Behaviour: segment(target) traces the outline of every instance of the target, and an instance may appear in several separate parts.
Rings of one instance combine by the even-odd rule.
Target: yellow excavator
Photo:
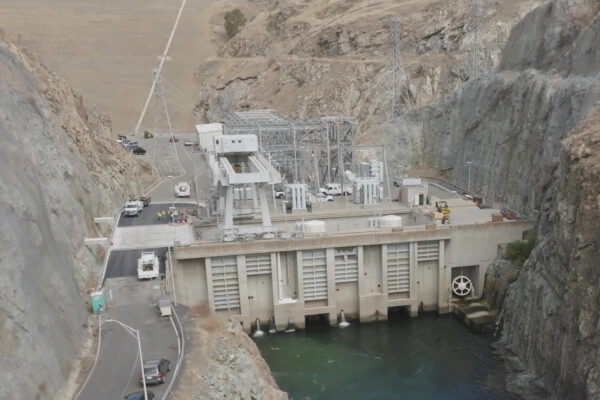
[[[149,131],[147,130],[144,130],[144,137],[145,139],[152,138],[155,136]]]
[[[448,205],[447,201],[442,200],[437,203],[437,212],[439,212],[443,214],[444,215],[450,214],[450,208]]]

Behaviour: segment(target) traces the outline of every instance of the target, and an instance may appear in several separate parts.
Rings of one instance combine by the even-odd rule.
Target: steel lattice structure
[[[392,57],[391,61],[393,93],[392,94],[392,106],[391,111],[393,117],[397,115],[404,109],[410,108],[411,104],[411,99],[408,90],[408,80],[404,69],[400,51],[400,38],[402,30],[402,25],[400,19],[397,17],[390,17],[387,22],[392,48]]]
[[[483,4],[482,0],[471,0],[471,9],[469,14],[467,17],[468,31],[471,31],[473,35],[472,40],[467,49],[468,53],[466,64],[466,68],[469,79],[473,78],[480,74],[484,70],[485,57],[484,50],[480,35],[480,31],[483,14]]]
[[[285,182],[304,182],[314,184],[317,189],[320,184],[327,182],[343,182],[343,171],[348,168],[352,168],[353,161],[352,150],[355,122],[349,117],[328,117],[317,120],[299,121],[292,121],[278,114],[272,110],[253,110],[228,113],[222,121],[226,134],[255,134],[258,138],[260,151],[280,172]]]

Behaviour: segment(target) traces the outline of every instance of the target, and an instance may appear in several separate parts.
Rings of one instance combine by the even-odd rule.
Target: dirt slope
[[[236,36],[222,46],[218,56],[201,63],[195,77],[200,85],[200,100],[197,107],[198,119],[204,121],[218,120],[224,113],[238,109],[271,108],[293,118],[311,118],[341,114],[354,117],[363,129],[388,119],[391,115],[392,91],[391,45],[388,20],[395,16],[402,21],[399,48],[408,84],[399,85],[398,91],[408,91],[403,101],[413,105],[426,104],[450,92],[473,73],[466,63],[475,34],[470,1],[462,0],[393,1],[389,0],[323,1],[279,0],[253,3],[220,1],[210,10],[220,10],[212,20],[216,22],[228,10],[239,8],[249,16],[249,21]],[[480,62],[483,70],[496,66],[512,25],[540,1],[506,1],[488,3],[482,12],[481,27],[478,36],[481,40]]]
[[[118,0],[63,0],[59,1],[37,0],[0,0],[0,28],[12,39],[33,51],[46,65],[79,89],[86,100],[95,105],[101,112],[111,114],[114,132],[128,134],[134,127],[141,111],[153,78],[153,70],[159,64],[158,56],[163,52],[181,1],[147,0],[129,0],[125,2]],[[206,57],[217,53],[211,28],[204,9],[212,0],[188,0],[171,48],[170,59],[164,67],[165,91],[175,130],[189,130],[193,122],[193,109],[197,96],[197,89],[192,85],[194,69]],[[152,107],[144,124],[148,128],[154,127],[154,110]]]

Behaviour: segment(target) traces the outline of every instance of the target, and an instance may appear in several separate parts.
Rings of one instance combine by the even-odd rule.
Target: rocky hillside
[[[600,104],[581,122],[563,142],[559,165],[552,185],[542,202],[542,213],[539,220],[538,244],[525,265],[516,283],[510,287],[505,304],[505,325],[502,342],[508,349],[518,355],[525,368],[525,373],[533,373],[554,399],[600,399],[600,271],[599,267],[600,239]]]
[[[242,109],[270,108],[292,118],[312,118],[341,115],[353,116],[364,130],[391,117],[392,84],[390,16],[400,19],[398,48],[409,84],[399,85],[399,92],[406,93],[403,101],[413,105],[427,104],[447,94],[472,76],[474,71],[468,64],[472,43],[479,43],[473,59],[478,60],[482,71],[498,66],[500,54],[512,26],[541,0],[486,2],[479,19],[475,18],[471,0],[429,0],[425,1],[357,0],[310,1],[296,0],[268,0],[256,2],[217,2],[211,20],[218,32],[226,11],[239,8],[249,20],[237,35],[223,44],[218,57],[205,61],[196,71],[196,79],[200,86],[200,99],[196,108],[198,121],[216,121],[226,112]]]
[[[188,335],[193,340],[186,342],[186,349],[185,368],[178,389],[174,394],[173,399],[178,400],[256,399],[275,400],[287,400],[287,394],[279,389],[256,345],[249,336],[245,334],[238,323],[226,322],[222,317],[210,312],[208,308],[197,306],[192,309],[188,316],[189,323],[185,329]]]
[[[548,2],[528,15],[512,31],[497,71],[470,80],[449,96],[428,106],[416,109],[375,129],[374,136],[388,146],[390,158],[401,164],[430,166],[449,172],[456,183],[467,186],[467,161],[471,161],[471,188],[485,197],[504,202],[526,214],[539,209],[543,195],[548,189],[558,162],[562,139],[600,97],[600,83],[597,78],[600,70],[600,42],[598,38],[600,23],[597,18],[599,3],[573,0]]]
[[[600,285],[598,266],[600,227],[600,186],[598,164],[600,81],[600,5],[597,1],[574,0],[554,0],[541,5],[529,14],[512,29],[497,71],[470,80],[451,95],[426,107],[418,108],[378,127],[377,131],[398,162],[414,165],[432,166],[449,172],[457,183],[467,186],[467,161],[471,161],[471,187],[484,196],[509,203],[523,212],[535,215],[539,222],[536,247],[505,298],[505,322],[502,342],[523,365],[527,384],[534,380],[543,386],[553,399],[600,399],[600,327],[599,323]]]
[[[93,217],[111,215],[127,194],[139,192],[141,184],[149,180],[148,170],[129,157],[111,135],[109,121],[86,108],[80,95],[63,81],[55,76],[23,49],[0,40],[0,168],[0,271],[0,364],[4,375],[0,397],[15,399],[69,398],[72,388],[64,386],[66,381],[77,373],[77,359],[88,336],[87,290],[93,287],[104,253],[83,246],[83,238],[102,235],[93,224]]]

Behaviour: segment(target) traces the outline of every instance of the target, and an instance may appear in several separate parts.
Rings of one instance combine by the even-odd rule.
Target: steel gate
[[[421,261],[438,260],[439,256],[439,241],[422,241],[417,243],[417,261]]]
[[[246,255],[246,271],[247,275],[252,275],[271,274],[271,253],[264,253],[262,254],[254,254]]]
[[[304,288],[303,292],[305,301],[327,299],[327,274],[326,251],[324,250],[306,250],[302,251],[303,282]]]
[[[240,308],[240,300],[237,265],[237,258],[234,256],[227,256],[223,257],[215,257],[211,258],[212,279],[214,304],[215,310],[228,310]]]
[[[358,254],[357,247],[347,247],[343,248],[335,248],[335,283],[354,282],[358,281]]]
[[[409,292],[410,288],[410,249],[408,243],[401,243],[397,244],[387,244],[387,279],[388,293],[398,293]]]

